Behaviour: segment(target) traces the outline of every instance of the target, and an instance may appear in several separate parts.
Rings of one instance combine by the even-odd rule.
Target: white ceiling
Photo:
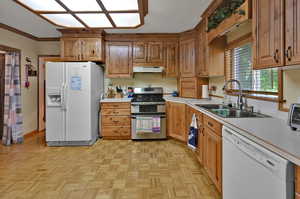
[[[149,0],[149,12],[145,19],[145,23],[141,28],[128,30],[122,29],[107,29],[106,32],[113,33],[176,33],[185,31],[193,28],[200,20],[200,16],[212,1],[213,0]],[[56,29],[56,27],[11,0],[0,0],[0,22],[31,34],[37,37],[59,37],[60,33]]]

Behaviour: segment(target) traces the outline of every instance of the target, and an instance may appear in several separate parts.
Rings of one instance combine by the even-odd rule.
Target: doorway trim
[[[38,55],[38,57],[37,62],[38,60],[37,69],[37,85],[38,83],[37,92],[37,123],[37,132],[44,131],[45,129],[44,130],[40,130],[40,63],[40,58],[44,58],[45,60],[43,61],[59,61],[60,57],[60,55]]]

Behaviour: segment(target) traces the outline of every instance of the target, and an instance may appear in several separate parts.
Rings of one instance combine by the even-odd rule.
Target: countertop
[[[109,98],[101,99],[100,101],[101,103],[112,102],[131,102],[132,98],[126,98],[128,97],[124,98]]]
[[[286,121],[280,119],[274,118],[223,118],[201,108],[195,105],[198,104],[219,104],[219,102],[214,100],[188,99],[187,98],[171,97],[164,97],[167,101],[184,103],[205,114],[208,115],[224,125],[262,146],[290,161],[297,165],[300,165],[300,131],[296,132],[291,130]]]

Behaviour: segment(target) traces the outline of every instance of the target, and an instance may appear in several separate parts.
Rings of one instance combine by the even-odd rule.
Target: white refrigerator
[[[78,146],[91,145],[95,143],[99,136],[99,105],[101,93],[104,93],[104,79],[103,68],[92,62],[47,62],[46,65],[46,142],[48,146]]]

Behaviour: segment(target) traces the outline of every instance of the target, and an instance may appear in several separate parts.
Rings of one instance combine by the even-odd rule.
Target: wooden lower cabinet
[[[219,191],[221,192],[222,188],[222,137],[218,135],[209,128],[204,127],[204,132],[204,143],[205,147],[204,151],[205,155],[205,160],[204,165],[211,179],[214,183]]]
[[[100,118],[101,124],[100,122],[101,128],[100,135],[103,136],[103,139],[131,139],[131,118],[130,103],[115,103],[108,102],[110,103],[101,103],[101,120]]]
[[[186,116],[186,105],[182,103],[168,102],[167,103],[167,132],[168,136],[176,139],[180,141],[186,142],[187,141],[187,137],[186,120],[185,122]]]

